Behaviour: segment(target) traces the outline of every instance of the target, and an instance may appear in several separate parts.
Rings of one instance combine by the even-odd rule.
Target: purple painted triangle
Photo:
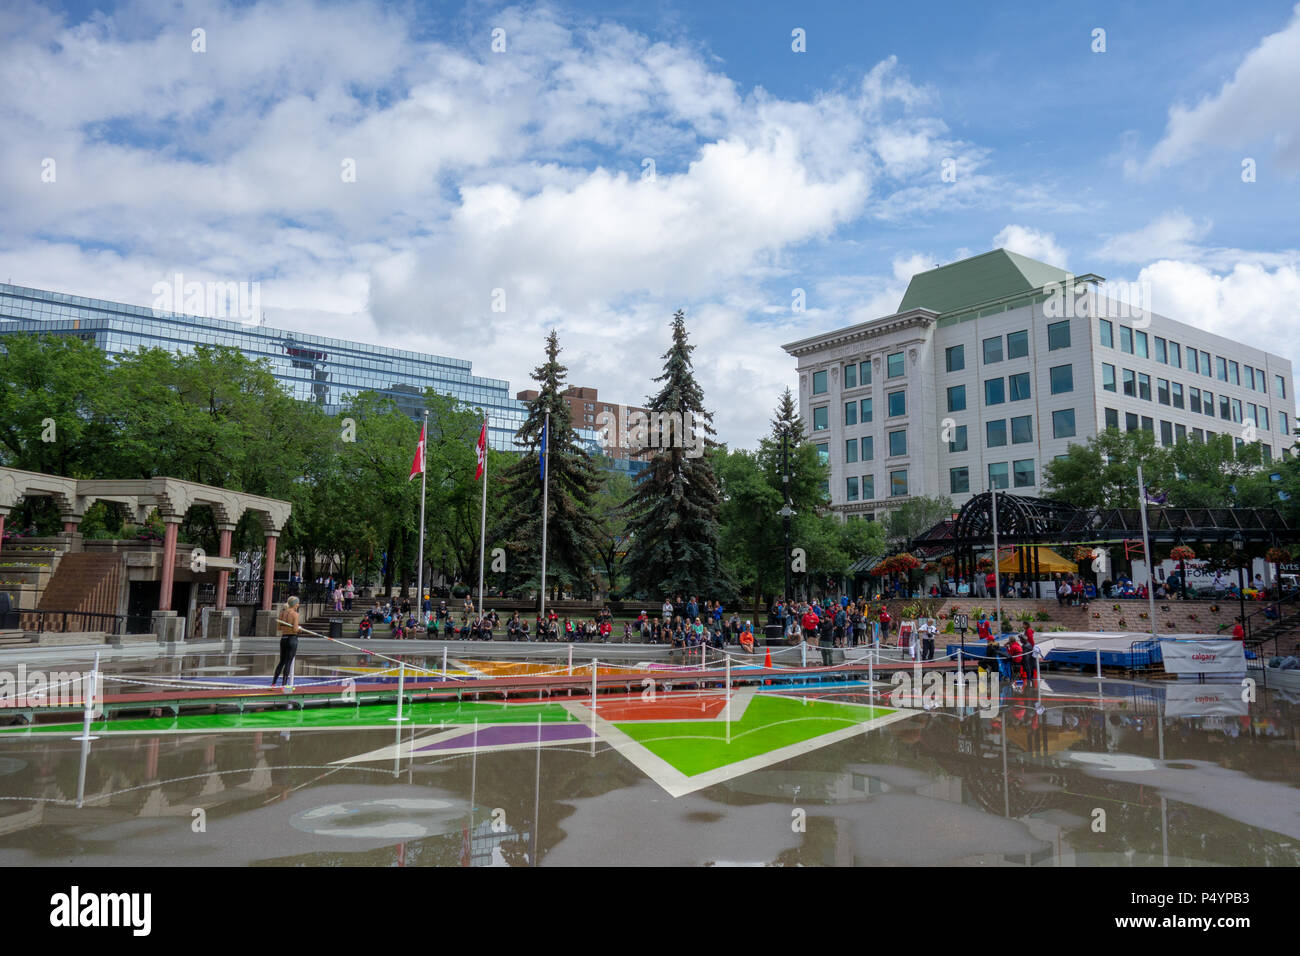
[[[479,726],[476,737],[474,729],[469,729],[464,734],[423,746],[414,748],[414,752],[438,751],[474,747],[491,747],[507,745],[535,743],[540,739],[543,744],[571,741],[589,740],[593,736],[591,728],[586,724],[574,722],[542,724],[540,728],[535,723]]]

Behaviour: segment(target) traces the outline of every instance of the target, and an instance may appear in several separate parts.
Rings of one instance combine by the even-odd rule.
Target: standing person
[[[935,649],[935,636],[937,632],[937,627],[933,619],[928,619],[924,622],[922,636],[922,649],[921,660],[926,661],[933,660]]]
[[[277,679],[283,674],[281,686],[292,691],[292,668],[298,645],[298,635],[301,631],[298,607],[300,602],[298,597],[290,596],[277,616],[277,632],[280,637],[280,656],[270,686],[274,687]]]
[[[842,647],[846,647],[847,629],[848,623],[847,614],[843,605],[834,609],[834,637],[836,646]]]
[[[828,613],[821,616],[817,626],[823,666],[830,667],[834,662],[834,623],[832,618]]]
[[[878,618],[880,629],[881,645],[887,644],[889,636],[890,626],[892,622],[892,618],[886,605],[882,603]]]
[[[352,579],[349,579],[346,585],[344,593],[344,610],[351,611],[353,608],[353,603],[355,596],[355,588]]]

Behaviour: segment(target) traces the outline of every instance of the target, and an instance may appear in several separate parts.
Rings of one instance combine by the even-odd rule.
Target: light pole
[[[1239,530],[1233,534],[1232,544],[1236,557],[1238,574],[1239,618],[1243,632],[1243,639],[1245,635],[1246,619],[1244,599],[1243,562],[1244,538]]]
[[[782,468],[783,495],[784,503],[782,508],[779,512],[783,520],[784,548],[783,556],[785,587],[784,601],[788,610],[792,592],[790,540],[790,528],[791,518],[796,512],[791,508],[790,491],[790,480],[788,456],[788,441],[789,429],[787,425],[782,428],[782,453],[783,457]]]

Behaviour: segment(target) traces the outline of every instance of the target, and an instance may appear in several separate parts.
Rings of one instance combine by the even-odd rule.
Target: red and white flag
[[[486,428],[487,423],[485,419],[481,430],[477,445],[477,460],[476,481],[483,477],[485,470],[487,445]]]
[[[425,425],[422,424],[420,439],[416,450],[408,480],[412,480],[416,476],[424,473],[425,469],[425,454],[426,440]]]

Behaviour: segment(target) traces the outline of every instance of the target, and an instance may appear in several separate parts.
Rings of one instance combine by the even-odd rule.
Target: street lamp
[[[788,443],[789,429],[787,425],[782,430],[783,476],[782,474],[784,503],[779,513],[783,520],[784,546],[783,560],[785,575],[785,590],[784,599],[788,610],[792,595],[790,540],[790,527],[791,517],[797,513],[791,508],[790,491],[790,480],[788,456]]]
[[[1237,564],[1239,588],[1239,600],[1240,614],[1239,618],[1244,634],[1246,623],[1244,596],[1243,567],[1243,551],[1245,543],[1244,538],[1239,530],[1233,534],[1232,544],[1237,560]]]

